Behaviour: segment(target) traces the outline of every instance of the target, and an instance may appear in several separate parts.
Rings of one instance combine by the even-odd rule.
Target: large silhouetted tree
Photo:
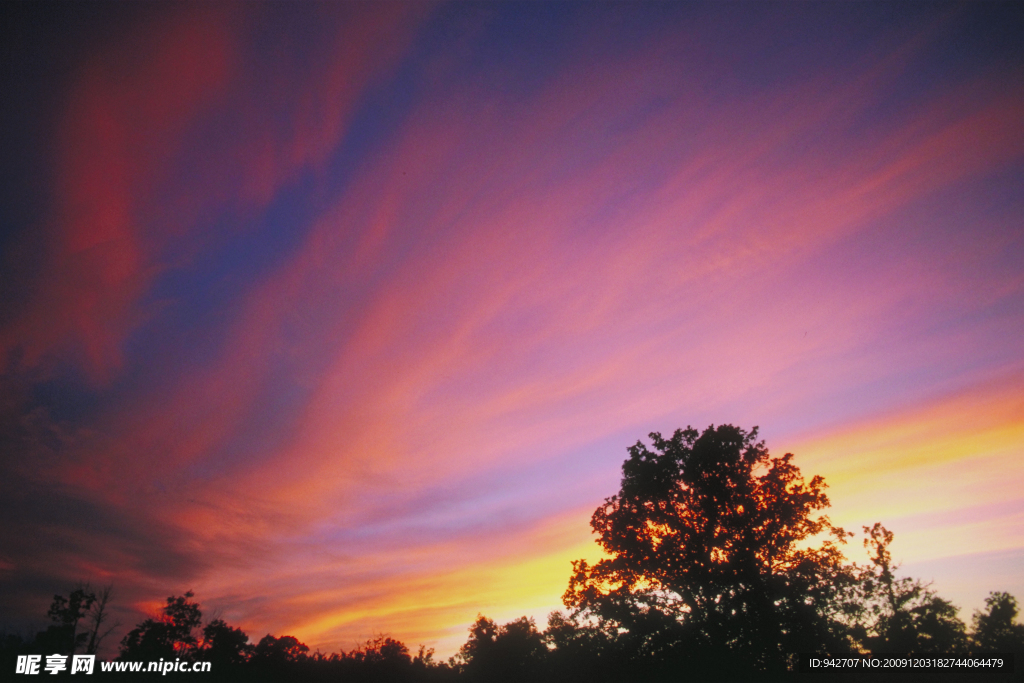
[[[805,481],[790,454],[774,458],[757,438],[757,428],[747,432],[730,424],[703,430],[678,430],[668,439],[652,432],[653,451],[638,441],[623,464],[621,489],[594,512],[591,524],[608,557],[593,565],[578,560],[564,599],[579,624],[596,623],[621,638],[634,638],[630,650],[699,667],[700,662],[730,662],[745,670],[784,670],[792,653],[849,647],[848,635],[837,617],[843,588],[852,581],[838,546],[847,535],[820,512],[829,506],[821,476]]]

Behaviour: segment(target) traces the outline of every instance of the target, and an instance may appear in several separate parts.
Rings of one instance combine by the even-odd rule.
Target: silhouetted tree
[[[863,648],[876,652],[937,653],[962,651],[966,646],[966,627],[959,618],[957,608],[949,602],[939,597],[919,580],[907,577],[897,578],[895,573],[899,565],[894,565],[888,549],[894,534],[877,522],[873,527],[864,527],[865,537],[864,544],[869,552],[871,564],[859,569],[855,590],[859,595],[856,604],[860,613],[854,631]]]
[[[345,654],[345,656],[352,661],[376,666],[390,665],[395,668],[411,667],[412,661],[407,645],[386,635],[379,635],[369,640],[364,644]]]
[[[202,618],[200,606],[191,600],[194,594],[190,591],[181,596],[169,597],[160,617],[156,619],[146,619],[124,637],[121,643],[121,652],[119,658],[123,660],[149,660],[154,661],[162,658],[170,660],[175,658],[190,659],[194,656],[198,645],[198,640],[194,632],[200,626]]]
[[[108,606],[113,593],[113,585],[107,585],[94,595],[94,600],[86,616],[89,626],[87,631],[88,635],[85,650],[87,654],[96,654],[105,638],[119,626],[121,622],[116,622],[108,625],[109,615]]]
[[[46,631],[39,633],[36,638],[36,644],[45,651],[70,655],[89,644],[89,631],[79,632],[78,627],[80,622],[87,617],[97,599],[95,594],[90,590],[88,585],[83,585],[70,592],[69,597],[55,595],[47,614],[54,623],[47,627]]]
[[[298,641],[295,637],[286,635],[279,638],[268,634],[255,646],[251,660],[255,665],[277,667],[283,665],[295,663],[305,659],[309,650],[308,646]]]
[[[434,661],[434,656],[435,652],[434,648],[426,648],[424,645],[420,645],[417,654],[413,659],[413,664],[418,667],[429,668],[434,667],[439,665]]]
[[[593,623],[585,623],[575,616],[553,611],[548,618],[548,626],[543,635],[549,648],[548,663],[550,680],[588,682],[620,679],[630,655],[625,652],[623,640],[618,632],[604,629]],[[634,678],[637,671],[634,667]]]
[[[738,670],[785,671],[793,653],[845,649],[850,645],[847,631],[838,619],[841,592],[852,580],[838,546],[848,534],[817,513],[829,506],[821,476],[806,482],[788,454],[772,458],[762,442],[756,442],[757,428],[747,432],[729,424],[699,432],[691,428],[676,431],[669,440],[652,432],[653,452],[640,442],[629,449],[619,492],[595,511],[591,524],[608,557],[593,565],[577,560],[564,601],[578,624],[591,623],[620,638],[633,639],[630,649],[699,672],[701,663],[732,663]]]
[[[420,670],[405,644],[388,636],[378,635],[347,653],[342,652],[337,656],[344,679],[355,681],[405,681],[414,680],[414,669]],[[429,660],[432,656],[432,650],[429,655],[421,647],[421,655]]]
[[[470,637],[451,662],[470,680],[503,682],[536,680],[540,676],[547,652],[543,636],[537,631],[534,621],[525,616],[500,626],[481,615],[470,628]]]
[[[973,648],[983,652],[1017,653],[1018,657],[1024,657],[1024,624],[1016,623],[1015,619],[1019,611],[1015,597],[1005,592],[991,592],[986,600],[986,611],[975,611],[972,621],[971,643]],[[1017,667],[1024,667],[1024,662],[1018,660]]]
[[[221,619],[216,619],[205,626],[203,630],[203,639],[201,653],[203,659],[211,662],[214,670],[220,671],[227,667],[237,667],[247,662],[251,656],[255,648],[249,641],[249,637],[239,628],[233,628]]]

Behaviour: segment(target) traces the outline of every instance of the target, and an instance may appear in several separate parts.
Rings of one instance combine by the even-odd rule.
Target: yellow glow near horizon
[[[841,426],[824,434],[799,438],[785,448],[796,452],[804,472],[823,473],[829,486],[832,520],[852,531],[879,520],[897,535],[893,546],[904,560],[911,561],[1024,547],[1024,502],[1019,483],[1024,480],[1024,398],[1019,373],[968,389],[890,415]]]

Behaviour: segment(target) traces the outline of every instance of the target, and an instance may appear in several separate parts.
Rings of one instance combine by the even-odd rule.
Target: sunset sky
[[[479,612],[500,621],[559,609],[573,559],[598,556],[588,517],[617,487],[626,448],[651,432],[726,423],[759,428],[770,450],[829,482],[833,521],[853,531],[879,520],[897,535],[892,554],[970,617],[993,589],[1024,597],[1024,9],[1021,3],[382,3],[3,5],[0,250],[0,631],[42,626],[51,597],[83,581],[113,585],[124,631],[173,595],[192,589],[205,610],[259,637],[289,634],[322,651],[346,650],[380,632],[452,655]],[[846,556],[867,559],[855,538]]]

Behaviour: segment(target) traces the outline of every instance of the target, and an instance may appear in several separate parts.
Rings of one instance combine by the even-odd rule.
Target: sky
[[[123,631],[157,610],[167,596],[193,589],[204,610],[259,637],[289,634],[322,651],[347,650],[380,632],[453,655],[479,613],[501,621],[558,610],[574,559],[599,557],[588,518],[617,489],[626,447],[654,432],[727,423],[755,427],[773,454],[793,453],[802,473],[826,478],[833,521],[854,532],[879,520],[896,535],[892,555],[970,617],[991,590],[1024,595],[1024,9],[1017,3],[393,3],[4,4],[0,272],[0,629],[42,627],[51,597],[84,582],[112,586]],[[850,560],[867,560],[856,538],[845,549]]]

